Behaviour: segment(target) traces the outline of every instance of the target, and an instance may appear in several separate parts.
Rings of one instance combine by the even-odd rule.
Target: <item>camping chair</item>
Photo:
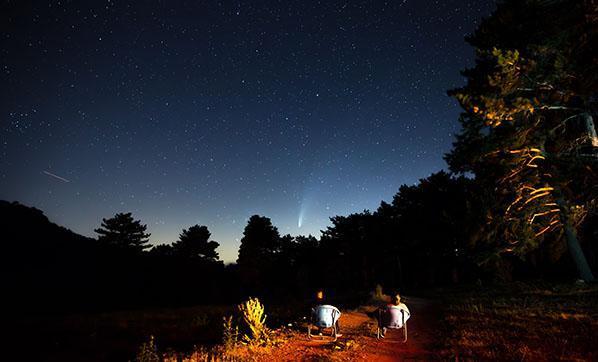
[[[319,329],[320,333],[325,329],[331,329],[332,336],[334,341],[336,341],[338,336],[338,329],[337,323],[340,317],[340,311],[336,307],[329,305],[320,305],[312,309],[312,312],[310,322],[308,325],[308,338],[317,337],[312,334],[312,328],[316,328]]]
[[[410,313],[406,310],[397,306],[386,306],[386,307],[378,309],[378,319],[377,338],[380,339],[383,334],[383,329],[403,329],[404,334],[403,343],[407,342],[408,335],[407,330],[407,321],[410,317]]]

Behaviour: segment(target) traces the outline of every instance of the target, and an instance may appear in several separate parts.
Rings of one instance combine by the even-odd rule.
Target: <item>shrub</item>
[[[236,346],[238,341],[238,337],[239,333],[238,326],[233,327],[232,316],[227,317],[229,318],[224,317],[223,330],[223,347],[226,352],[232,351]]]
[[[264,313],[264,307],[257,298],[249,298],[249,300],[239,305],[238,307],[243,316],[243,319],[249,330],[249,334],[244,334],[243,338],[243,342],[251,346],[266,346],[270,344],[270,332],[265,324],[266,316]]]
[[[153,335],[152,334],[148,342],[144,342],[139,349],[136,356],[136,362],[160,362],[160,357],[158,354]]]
[[[193,326],[198,327],[208,327],[210,323],[210,319],[207,314],[202,314],[195,315],[193,318],[191,322]]]

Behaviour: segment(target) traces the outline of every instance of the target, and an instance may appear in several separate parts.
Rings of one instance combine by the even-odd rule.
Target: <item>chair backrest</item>
[[[388,306],[381,310],[381,323],[383,327],[390,328],[394,328],[398,329],[403,327],[403,322],[407,320],[410,316],[408,312],[404,309],[397,306]]]
[[[340,311],[336,307],[329,305],[319,305],[313,309],[313,323],[319,327],[325,328],[329,328],[333,326],[340,316]]]

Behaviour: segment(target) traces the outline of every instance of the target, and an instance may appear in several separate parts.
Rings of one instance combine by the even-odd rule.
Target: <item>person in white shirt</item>
[[[384,313],[384,319],[381,312],[380,322],[382,329],[381,337],[384,338],[387,328],[394,328],[392,329],[402,328],[404,323],[408,320],[410,316],[410,312],[408,308],[405,304],[401,302],[401,298],[398,293],[391,297],[391,301],[386,307],[386,313]]]

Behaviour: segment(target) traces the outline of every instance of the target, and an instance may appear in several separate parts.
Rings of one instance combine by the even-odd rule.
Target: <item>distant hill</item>
[[[2,233],[3,247],[9,247],[19,249],[27,249],[34,245],[42,245],[50,243],[63,245],[80,246],[86,243],[91,244],[97,241],[91,238],[80,235],[66,228],[53,223],[44,215],[43,211],[36,208],[23,205],[18,202],[11,202],[0,200],[0,232]]]
[[[94,275],[96,275],[99,246],[95,239],[83,236],[50,221],[41,210],[23,205],[17,202],[0,201],[0,267],[3,289],[10,297],[7,302],[17,307],[53,308],[53,306],[66,306],[65,301],[70,305],[79,304],[93,287]]]
[[[14,202],[0,201],[0,291],[11,310],[20,310],[29,313],[45,313],[119,309],[151,305],[179,305],[211,302],[225,294],[222,290],[224,271],[222,263],[206,263],[201,260],[147,252],[139,252],[115,247],[92,238],[83,236],[50,221],[41,210]]]

